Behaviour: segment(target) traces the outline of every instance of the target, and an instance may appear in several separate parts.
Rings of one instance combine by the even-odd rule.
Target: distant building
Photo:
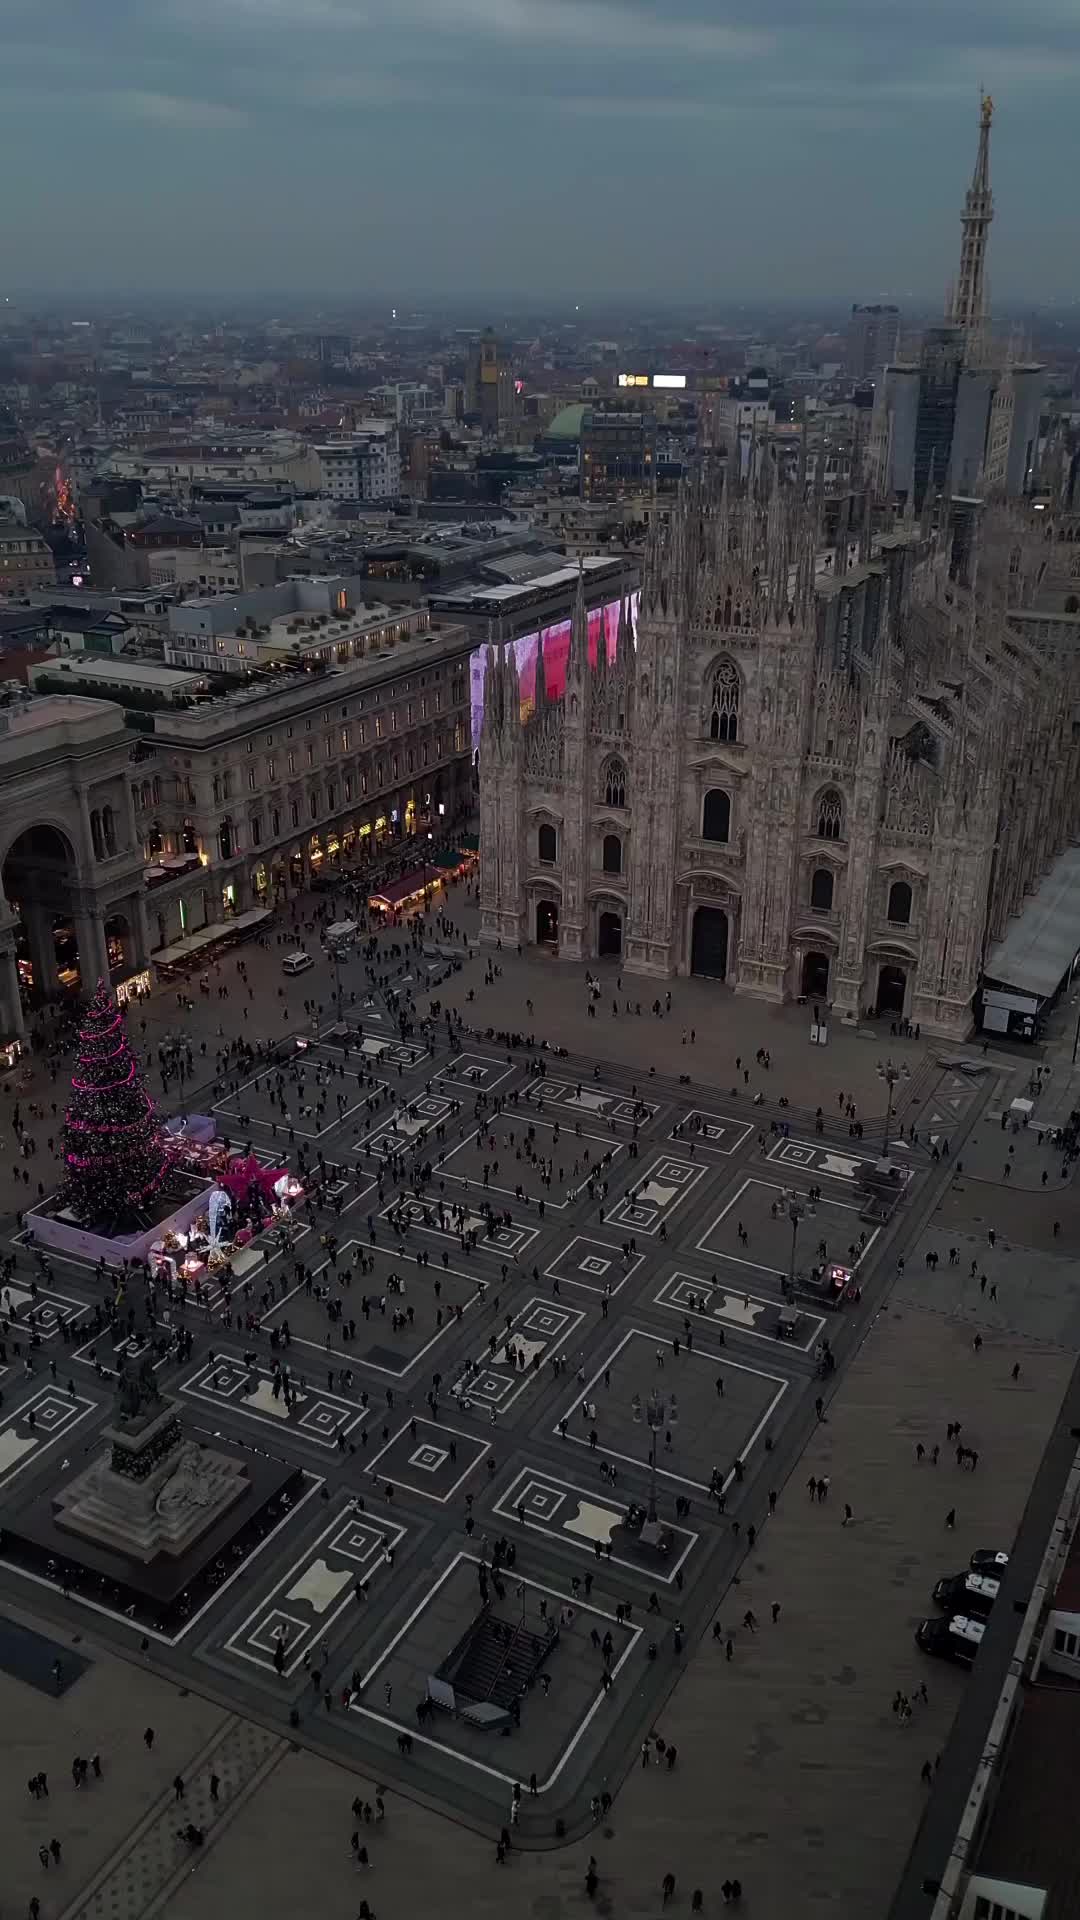
[[[617,498],[621,493],[646,491],[654,484],[656,452],[656,416],[638,401],[613,399],[584,408],[581,421],[580,489],[582,499]]]
[[[468,357],[465,400],[467,412],[478,415],[482,432],[494,436],[513,417],[515,396],[512,370],[508,362],[501,356],[499,344],[493,331],[489,326],[473,344]]]
[[[989,178],[989,138],[993,107],[988,97],[982,103],[977,159],[962,218],[960,277],[949,298],[946,322],[926,331],[916,360],[886,364],[877,383],[867,473],[877,493],[910,503],[918,514],[928,494],[994,491],[1017,497],[1031,490],[1037,461],[1044,369],[1035,363],[1019,363],[987,333],[985,298],[986,245],[993,209]]]
[[[896,358],[899,346],[899,311],[896,306],[880,304],[866,305],[853,304],[848,324],[846,370],[854,381],[865,380]]]
[[[401,467],[397,421],[376,420],[366,424],[345,438],[317,444],[315,450],[318,457],[323,491],[333,501],[373,501],[396,498],[401,488]]]
[[[52,582],[56,576],[52,552],[41,535],[18,520],[0,522],[0,596],[24,593]]]

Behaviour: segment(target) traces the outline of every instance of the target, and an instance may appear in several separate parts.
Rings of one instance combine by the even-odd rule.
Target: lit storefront
[[[113,991],[119,1005],[123,1007],[150,994],[152,983],[151,970],[147,968],[138,972],[119,982],[113,982]]]

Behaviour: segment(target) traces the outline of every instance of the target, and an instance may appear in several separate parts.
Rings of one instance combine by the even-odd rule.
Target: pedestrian
[[[933,1778],[933,1770],[931,1762],[928,1760],[923,1763],[920,1776],[921,1780],[924,1785],[931,1785]]]
[[[209,1786],[210,1798],[212,1802],[217,1803],[219,1799],[220,1780],[218,1775],[212,1770],[209,1781]]]
[[[778,1623],[781,1611],[781,1604],[774,1601],[771,1606],[772,1622],[774,1625]]]
[[[145,1730],[143,1735],[144,1743],[148,1751],[152,1751],[155,1737],[155,1732],[153,1728],[148,1726]]]
[[[177,1803],[182,1802],[185,1796],[185,1784],[182,1776],[178,1773],[174,1778],[173,1784],[174,1790],[174,1798]]]
[[[664,1875],[662,1886],[662,1903],[666,1908],[674,1894],[676,1882],[674,1874],[669,1872]]]
[[[845,1503],[842,1525],[845,1529],[849,1525],[853,1517],[853,1511],[849,1503]]]
[[[1011,1372],[1011,1378],[1014,1384],[1019,1380],[1021,1370],[1019,1361],[1013,1365]]]
[[[947,1530],[952,1530],[955,1528],[956,1516],[956,1512],[955,1508],[950,1508],[945,1517],[945,1526]]]
[[[59,1864],[61,1859],[61,1843],[54,1837],[49,1844],[49,1850],[55,1864]]]
[[[748,1608],[744,1614],[743,1623],[746,1628],[752,1633],[756,1633],[757,1627],[756,1619],[752,1609]]]

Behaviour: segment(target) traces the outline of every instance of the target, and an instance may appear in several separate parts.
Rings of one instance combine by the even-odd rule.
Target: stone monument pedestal
[[[179,1560],[251,1489],[247,1467],[235,1456],[206,1448],[185,1437],[178,1409],[172,1402],[158,1402],[136,1419],[104,1429],[109,1452],[55,1494],[52,1505],[57,1528],[118,1552],[145,1566],[165,1555]]]

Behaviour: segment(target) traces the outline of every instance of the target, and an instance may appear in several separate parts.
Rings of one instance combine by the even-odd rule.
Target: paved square
[[[595,1457],[600,1485],[599,1465],[616,1460],[645,1477],[650,1472],[650,1411],[656,1421],[656,1471],[667,1481],[705,1493],[716,1476],[725,1483],[732,1477],[735,1460],[746,1461],[756,1444],[772,1429],[789,1383],[785,1379],[694,1342],[691,1352],[679,1336],[660,1338],[638,1327],[627,1331],[564,1408],[554,1432],[567,1442]]]
[[[790,1171],[815,1183],[825,1178],[851,1183],[858,1180],[860,1169],[874,1167],[878,1157],[871,1153],[847,1153],[840,1148],[828,1147],[821,1143],[785,1137],[774,1142],[766,1156],[770,1163],[782,1169],[780,1177]],[[910,1170],[901,1168],[901,1176],[905,1185],[910,1177]]]
[[[533,1298],[497,1332],[492,1333],[484,1350],[466,1362],[450,1392],[460,1407],[501,1417],[530,1386],[537,1383],[542,1366],[579,1334],[586,1319],[586,1311],[558,1301]]]
[[[281,1139],[320,1140],[363,1110],[374,1088],[370,1084],[359,1085],[354,1075],[342,1080],[314,1049],[297,1054],[285,1065],[264,1070],[214,1102],[213,1111],[219,1116],[223,1132],[231,1128],[246,1133],[254,1126],[274,1131]]]
[[[680,1315],[685,1327],[690,1326],[692,1339],[697,1339],[701,1323],[718,1322],[749,1337],[767,1340],[774,1346],[793,1346],[803,1351],[810,1351],[825,1331],[826,1323],[822,1316],[799,1309],[796,1331],[781,1342],[779,1336],[780,1316],[787,1303],[778,1299],[769,1300],[742,1290],[715,1286],[689,1274],[677,1272],[665,1282],[654,1297],[655,1304]]]
[[[607,1221],[612,1226],[624,1227],[635,1237],[640,1234],[651,1236],[659,1234],[662,1226],[667,1233],[670,1216],[684,1202],[704,1176],[705,1168],[670,1155],[655,1159],[608,1212]]]
[[[638,1572],[645,1571],[651,1581],[673,1585],[699,1536],[685,1527],[669,1527],[673,1543],[662,1560],[640,1547],[634,1534],[627,1529],[628,1504],[607,1493],[589,1493],[568,1480],[548,1472],[526,1466],[494,1504],[493,1511],[509,1522],[549,1534],[562,1545],[569,1545],[588,1556],[595,1566],[597,1545],[605,1550],[605,1565],[613,1564]]]
[[[593,1081],[573,1084],[546,1076],[532,1080],[525,1093],[525,1099],[540,1112],[548,1113],[557,1108],[561,1117],[578,1123],[590,1118],[607,1122],[609,1127],[633,1130],[655,1118],[658,1108],[635,1095],[627,1096]]]
[[[490,1213],[482,1210],[484,1197],[481,1191],[458,1200],[445,1193],[436,1198],[400,1196],[383,1207],[382,1217],[390,1221],[390,1230],[405,1248],[414,1234],[462,1243],[468,1240],[477,1251],[489,1253],[503,1260],[513,1259],[526,1251],[539,1237],[540,1227],[527,1225],[511,1215],[505,1207],[488,1202]]]
[[[452,1103],[449,1098],[423,1093],[393,1109],[372,1131],[360,1133],[353,1150],[360,1154],[373,1156],[374,1162],[391,1159],[416,1150],[432,1132],[448,1120],[452,1111]]]
[[[780,1339],[778,1272],[786,1271],[791,1228],[770,1212],[788,1182],[802,1194],[819,1181],[829,1198],[799,1224],[800,1261],[824,1230],[831,1256],[864,1231],[846,1137],[772,1142],[813,1158],[758,1154],[756,1116],[733,1096],[571,1059],[547,1076],[481,1030],[465,1053],[451,1054],[436,1015],[429,1049],[417,1023],[402,1042],[387,996],[403,984],[392,956],[361,1032],[291,1043],[286,1059],[220,1094],[219,1125],[238,1140],[243,1114],[268,1159],[297,1154],[341,1174],[293,1219],[291,1247],[257,1247],[227,1302],[215,1291],[212,1322],[162,1300],[197,1344],[184,1363],[159,1356],[158,1381],[178,1398],[193,1435],[218,1432],[307,1471],[306,1491],[242,1566],[230,1565],[175,1639],[177,1672],[210,1668],[228,1701],[281,1725],[288,1711],[368,1782],[405,1788],[491,1832],[508,1820],[510,1784],[536,1772],[539,1794],[522,1812],[523,1846],[564,1817],[575,1832],[595,1791],[619,1780],[664,1706],[675,1660],[692,1648],[726,1591],[749,1525],[771,1539],[765,1489],[784,1486],[797,1420],[818,1390],[811,1357],[825,1323],[808,1312]],[[4,1381],[0,1489],[36,1499],[62,1457],[93,1453],[112,1400],[75,1360],[93,1365],[58,1319],[42,1323],[36,1378],[17,1386],[18,1358]],[[416,1708],[484,1607],[483,1588],[511,1640],[475,1636],[493,1686],[518,1634],[554,1620],[557,1644],[513,1694],[523,1725],[486,1733],[452,1696],[418,1723]],[[65,1349],[86,1407],[66,1411],[66,1378],[48,1384],[44,1365]],[[101,1294],[91,1268],[74,1266],[69,1293],[73,1319]],[[103,1600],[94,1628],[130,1647],[130,1626]],[[112,1366],[112,1336],[78,1340]],[[14,1285],[29,1293],[29,1258],[19,1244]],[[611,1692],[604,1690],[603,1642],[609,1632]],[[32,1427],[21,1410],[43,1393]],[[425,1017],[403,997],[403,1022]],[[644,1524],[655,1492],[657,1527]]]
[[[641,1658],[642,1628],[624,1626],[604,1607],[580,1602],[565,1586],[507,1575],[502,1598],[496,1591],[490,1603],[492,1617],[505,1622],[508,1636],[521,1629],[538,1636],[550,1633],[550,1650],[541,1669],[552,1677],[550,1691],[534,1685],[520,1701],[520,1723],[509,1746],[457,1715],[439,1711],[419,1733],[414,1708],[427,1695],[428,1683],[476,1619],[482,1604],[478,1588],[479,1558],[459,1552],[437,1578],[427,1596],[364,1672],[362,1689],[352,1706],[354,1714],[406,1732],[427,1749],[449,1755],[458,1766],[502,1783],[507,1795],[514,1784],[536,1774],[539,1794],[553,1790],[597,1714],[614,1719],[622,1698],[621,1675],[628,1662]],[[592,1635],[610,1637],[610,1652],[606,1659]],[[605,1670],[611,1677],[610,1693],[603,1688]]]
[[[393,1499],[399,1488],[444,1506],[458,1494],[491,1450],[490,1441],[440,1422],[411,1418],[403,1423],[366,1463],[366,1474],[376,1476],[385,1498]],[[479,1491],[479,1481],[473,1480],[473,1491]]]
[[[798,1226],[795,1264],[801,1270],[830,1261],[853,1266],[875,1241],[878,1229],[861,1227],[857,1202],[827,1197],[809,1202],[806,1188],[786,1188],[779,1182],[752,1177],[740,1183],[696,1244],[701,1252],[744,1267],[776,1282],[787,1277],[792,1263],[792,1229],[784,1198],[794,1190],[804,1211]]]
[[[423,1266],[410,1256],[401,1257],[387,1249],[347,1239],[339,1246],[336,1272],[327,1260],[316,1270],[311,1292],[301,1283],[278,1296],[259,1323],[282,1333],[287,1326],[292,1346],[319,1356],[321,1363],[368,1368],[379,1374],[403,1376],[432,1357],[461,1325],[465,1314],[482,1301],[489,1283],[454,1266]],[[302,1364],[306,1367],[315,1364],[309,1356]]]
[[[356,1612],[358,1591],[379,1577],[389,1580],[393,1554],[407,1534],[404,1526],[350,1507],[327,1526],[230,1633],[222,1649],[227,1655],[276,1672],[275,1655],[279,1641],[285,1658],[279,1660],[281,1675],[290,1677],[315,1647],[329,1641],[336,1622],[351,1608]]]
[[[591,1236],[575,1235],[544,1270],[546,1277],[595,1293],[612,1297],[632,1278],[644,1261],[644,1254],[624,1254],[622,1247]]]
[[[83,1303],[35,1283],[25,1287],[12,1280],[0,1287],[0,1337],[17,1341],[23,1336],[51,1340],[60,1335],[65,1327],[71,1330],[89,1314]]]
[[[755,1131],[753,1123],[736,1119],[716,1113],[693,1109],[673,1124],[668,1139],[679,1142],[683,1151],[690,1147],[703,1154],[730,1157],[738,1151]]]
[[[226,1353],[203,1365],[180,1384],[180,1393],[265,1427],[287,1428],[296,1439],[323,1449],[338,1451],[365,1419],[365,1411],[358,1402],[303,1381],[290,1370],[290,1391],[286,1393],[283,1374],[261,1365],[247,1365],[240,1355]]]
[[[504,1084],[518,1070],[515,1066],[481,1054],[466,1052],[453,1057],[435,1076],[439,1084],[460,1093],[490,1093]]]
[[[492,1193],[521,1205],[564,1211],[593,1179],[610,1177],[621,1148],[618,1142],[591,1131],[512,1113],[500,1115],[466,1135],[458,1145],[438,1153],[435,1166],[439,1177],[457,1182],[467,1190],[486,1199]]]
[[[38,1387],[19,1403],[5,1408],[0,1427],[0,1484],[5,1488],[29,1465],[36,1465],[42,1456],[74,1428],[89,1419],[99,1409],[96,1402],[56,1384]]]

